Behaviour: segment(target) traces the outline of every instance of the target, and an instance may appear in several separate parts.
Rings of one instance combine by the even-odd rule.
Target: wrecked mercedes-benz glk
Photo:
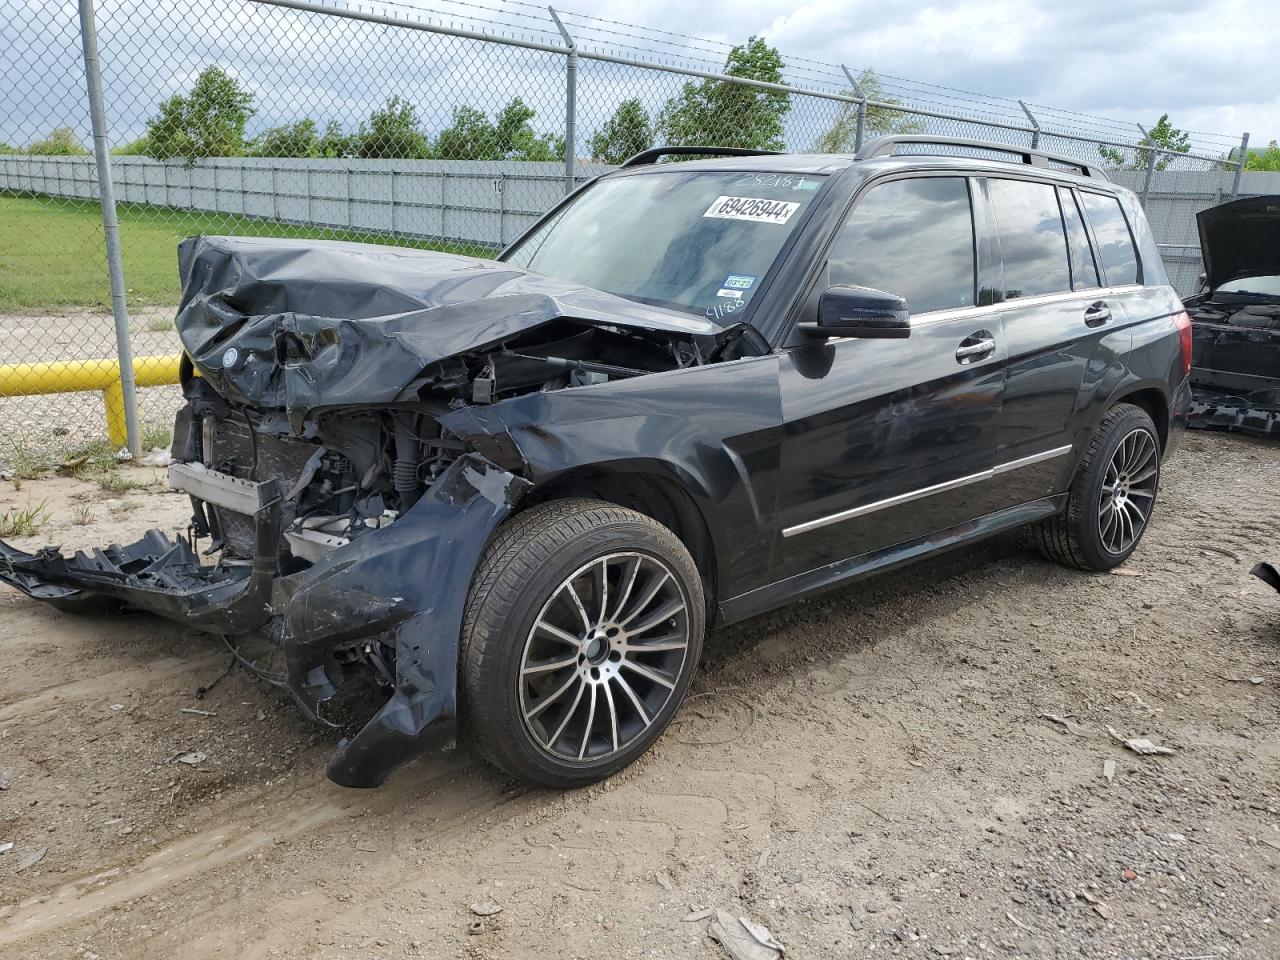
[[[889,137],[850,157],[769,155],[692,147],[647,152],[568,197],[493,261],[416,250],[305,241],[197,237],[180,245],[183,406],[175,423],[170,484],[191,497],[190,535],[173,539],[154,529],[134,543],[67,555],[52,547],[29,554],[0,543],[0,579],[35,597],[73,608],[111,599],[223,637],[262,635],[280,645],[287,687],[309,716],[332,724],[351,691],[379,684],[386,702],[337,747],[328,772],[340,784],[368,787],[461,729],[498,766],[531,782],[573,787],[606,777],[640,756],[670,722],[693,678],[705,629],[1004,530],[1037,522],[1045,555],[1082,569],[1109,570],[1136,549],[1155,503],[1162,460],[1183,424],[1190,353],[1187,325],[1134,196],[1079,162],[1015,148],[1010,162],[939,155],[929,137]],[[662,153],[734,155],[681,163],[655,163]],[[1011,148],[980,143],[984,157]]]
[[[1261,196],[1236,199],[1197,214],[1204,267],[1201,291],[1185,301],[1193,323],[1193,401],[1188,424],[1193,427],[1231,430],[1258,436],[1280,436],[1280,196]]]

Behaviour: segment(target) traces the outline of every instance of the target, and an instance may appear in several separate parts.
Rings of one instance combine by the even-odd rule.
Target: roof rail
[[[864,160],[893,155],[899,145],[919,145],[973,148],[1004,153],[1021,158],[1022,163],[1043,168],[1051,168],[1052,164],[1062,165],[1091,178],[1109,181],[1109,177],[1099,168],[1078,159],[1005,143],[967,138],[909,134],[883,136],[864,145],[855,155],[855,159]]]
[[[636,154],[628,159],[622,164],[623,168],[656,163],[661,157],[674,155],[689,156],[756,156],[777,155],[779,151],[753,149],[696,145],[685,146],[655,147]]]

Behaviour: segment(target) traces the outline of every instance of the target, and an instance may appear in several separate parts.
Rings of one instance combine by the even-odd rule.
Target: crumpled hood
[[[1197,213],[1198,226],[1208,291],[1214,291],[1222,284],[1238,278],[1280,275],[1280,196],[1273,195],[1237,199]]]
[[[183,292],[176,323],[180,338],[195,367],[222,396],[263,408],[285,409],[296,426],[315,408],[391,402],[431,364],[564,318],[694,335],[713,335],[724,329],[711,321],[623,299],[591,288],[538,275],[504,263],[436,252],[346,242],[229,237],[194,237],[179,244],[179,266]]]

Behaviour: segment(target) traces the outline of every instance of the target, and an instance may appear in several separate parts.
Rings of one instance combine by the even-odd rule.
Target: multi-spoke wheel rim
[[[542,750],[559,760],[598,762],[624,750],[649,730],[675,694],[689,647],[689,620],[686,596],[670,567],[655,557],[633,551],[602,556],[579,568],[557,587],[541,610],[525,642],[518,679],[520,707],[526,728]]]
[[[1154,502],[1158,480],[1159,460],[1155,438],[1146,429],[1136,428],[1123,438],[1108,464],[1098,507],[1098,527],[1103,547],[1113,555],[1122,554],[1133,547],[1148,522]]]

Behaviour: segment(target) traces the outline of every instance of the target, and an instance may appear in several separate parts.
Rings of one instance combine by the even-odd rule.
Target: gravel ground
[[[7,591],[0,598],[0,847],[0,954],[7,958],[278,957],[724,957],[698,914],[715,907],[765,923],[794,957],[1276,958],[1280,943],[1280,596],[1246,574],[1255,559],[1280,557],[1280,447],[1199,433],[1169,465],[1154,525],[1121,575],[1085,575],[1043,563],[1020,535],[995,540],[712,634],[693,697],[648,757],[607,784],[560,795],[507,782],[465,750],[410,766],[379,791],[344,791],[322,777],[331,741],[299,719],[288,698],[234,670],[200,701],[194,692],[223,672],[229,658],[219,642],[145,615],[76,620]],[[0,510],[36,497],[57,514],[35,541],[77,546],[122,539],[145,525],[184,526],[182,498],[145,490],[107,501],[87,482],[59,479],[1,488]],[[1172,755],[1139,756],[1113,740],[1107,728],[1172,749]],[[502,910],[480,921],[470,908],[488,901]],[[71,525],[70,506],[90,508],[88,524]],[[195,766],[171,761],[184,750],[206,754]]]

